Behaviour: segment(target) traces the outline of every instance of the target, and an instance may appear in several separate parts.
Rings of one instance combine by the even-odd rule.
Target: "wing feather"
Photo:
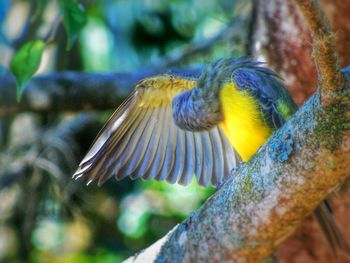
[[[170,174],[173,170],[173,168],[175,161],[176,141],[177,132],[177,128],[174,122],[170,120],[169,127],[169,135],[167,143],[166,148],[163,165],[161,170],[159,174],[155,179],[161,181],[166,179]]]
[[[197,177],[197,181],[199,178],[199,184],[205,187],[208,186],[211,180],[210,180],[212,176],[213,170],[213,155],[212,144],[210,139],[209,132],[205,131],[201,132],[201,136],[203,148],[203,163],[202,161],[203,167],[203,172],[201,177]]]
[[[166,180],[171,183],[189,184],[195,174],[199,185],[206,186],[211,183],[215,185],[221,182],[223,177],[229,175],[231,170],[236,166],[239,160],[237,154],[219,126],[207,131],[195,132],[182,130],[174,123],[171,104],[173,98],[180,93],[190,89],[194,86],[194,81],[167,75],[163,75],[160,77],[156,77],[140,82],[135,91],[128,98],[115,112],[102,129],[74,175],[75,178],[84,177],[90,182],[95,181],[100,185],[114,175],[118,181],[129,175],[132,179],[141,177],[147,179]],[[152,84],[146,85],[147,80]]]
[[[140,167],[139,172],[133,176],[137,176],[134,178],[142,177],[145,179],[148,177],[150,168],[152,164],[158,148],[161,134],[162,126],[156,121],[159,120],[164,120],[164,109],[161,108],[154,110],[157,111],[157,116],[153,124],[154,128],[150,142],[146,150],[144,160]]]
[[[134,153],[137,145],[138,145],[143,133],[149,127],[145,127],[147,124],[145,117],[145,113],[143,110],[138,116],[134,123],[130,129],[121,140],[121,144],[117,150],[112,148],[111,151],[116,152],[116,160],[118,157],[119,161],[118,162],[112,163],[108,162],[108,168],[113,168],[114,174],[118,174]]]
[[[201,137],[201,133],[194,133],[195,151],[196,155],[195,156],[195,173],[197,180],[198,183],[200,178],[202,177],[203,153],[203,143]]]
[[[161,120],[164,121],[160,124],[161,126],[161,135],[159,139],[159,143],[156,155],[154,159],[153,163],[148,175],[143,179],[154,179],[160,172],[162,168],[166,154],[166,148],[168,140],[170,129],[170,123],[172,119],[170,108],[168,108],[164,107],[164,115]]]
[[[86,156],[85,156],[80,165],[83,165],[93,158],[101,149],[101,148],[105,146],[108,139],[110,139],[112,134],[125,122],[125,117],[137,117],[134,115],[129,113],[131,109],[133,109],[134,104],[136,100],[135,99],[136,95],[134,91],[120,106],[110,118],[106,123],[97,136]]]
[[[100,169],[106,170],[102,164],[106,165],[105,164],[105,160],[114,161],[118,157],[110,153],[116,149],[121,149],[118,147],[116,147],[120,139],[126,132],[134,122],[137,117],[139,117],[139,110],[135,109],[138,112],[130,111],[130,116],[126,116],[120,123],[120,129],[118,129],[113,132],[107,131],[103,132],[103,131],[100,132],[104,138],[105,142],[102,144],[100,144],[101,140],[98,138],[95,140],[98,146],[93,145],[91,149],[87,154],[88,158],[85,157],[79,167],[74,176],[77,179],[85,174],[89,174],[92,169],[96,170],[97,167],[100,172],[99,175],[100,178],[102,172]],[[97,152],[93,155],[91,152]],[[109,125],[105,125],[104,129]],[[113,120],[114,118],[109,119]]]
[[[223,147],[220,135],[218,129],[218,127],[214,127],[210,132],[210,138],[212,143],[213,155],[213,160],[214,158],[213,165],[214,165],[213,174],[211,178],[211,184],[216,185],[222,181],[224,174],[223,176],[224,170],[224,156]]]
[[[185,133],[177,127],[176,151],[175,152],[175,161],[172,173],[168,177],[166,180],[170,183],[174,183],[178,181],[178,180],[182,175],[184,171],[185,160],[186,142]]]
[[[126,132],[134,122],[139,115],[140,110],[134,107],[126,111],[125,115],[121,115],[121,119],[117,119],[112,116],[109,121],[117,123],[117,126],[115,123],[114,127],[119,126],[115,131],[108,130],[108,127],[112,127],[112,125],[108,125],[108,122],[102,129],[100,133],[102,138],[100,139],[99,137],[95,140],[96,142],[91,148],[83,160],[78,169],[74,175],[77,178],[88,172],[92,169],[103,159],[110,157],[109,151],[115,147],[121,138]],[[113,115],[119,115],[118,109]]]
[[[186,156],[185,160],[185,164],[184,171],[181,178],[179,179],[179,183],[183,185],[187,185],[190,183],[195,172],[195,150],[194,137],[193,132],[187,131],[181,131],[186,134],[185,135],[186,145],[186,149],[185,156]]]
[[[138,129],[140,123],[142,123],[142,120],[145,115],[146,111],[142,111],[136,115],[137,117],[129,128],[128,132],[125,133],[119,140],[115,139],[114,142],[111,142],[106,149],[104,156],[99,162],[102,163],[103,168],[100,173],[99,178],[98,184],[101,185],[107,180],[114,175],[119,180],[124,178],[125,176],[124,174],[120,174],[119,171],[128,160],[128,159],[132,153],[135,146],[134,141],[140,134],[142,131],[142,129]]]
[[[241,160],[240,156],[238,154],[229,142],[228,138],[224,135],[224,133],[220,127],[218,129],[222,142],[224,155],[224,162],[225,166],[224,173],[223,172],[225,178],[226,177],[230,175],[232,170],[236,167],[237,167]]]
[[[132,142],[136,144],[137,145],[132,154],[132,158],[128,161],[128,163],[121,172],[126,176],[130,175],[138,168],[140,164],[143,159],[144,154],[149,143],[154,127],[153,125],[152,127],[153,120],[152,116],[154,112],[150,109],[146,109],[147,112],[138,129],[142,129],[142,134],[140,135],[141,136]]]

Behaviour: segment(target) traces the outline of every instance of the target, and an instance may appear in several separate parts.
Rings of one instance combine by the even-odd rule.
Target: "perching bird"
[[[96,181],[100,185],[113,176],[119,180],[125,177],[162,180],[172,183],[189,184],[195,176],[199,184],[203,186],[220,184],[241,161],[247,162],[276,129],[280,128],[287,119],[298,109],[284,88],[277,74],[260,63],[245,57],[236,59],[221,59],[204,70],[199,78],[170,73],[144,79],[137,84],[135,90],[129,97],[116,111],[103,128],[74,175],[75,178],[86,177],[89,182]],[[333,248],[343,246],[343,240],[335,224],[327,204],[323,204],[317,211],[318,216]]]

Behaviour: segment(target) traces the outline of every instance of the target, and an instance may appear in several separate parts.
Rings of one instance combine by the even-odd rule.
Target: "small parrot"
[[[297,109],[297,107],[282,84],[281,78],[272,70],[247,57],[221,59],[206,68],[199,77],[173,73],[158,75],[144,79],[137,84],[134,91],[114,113],[99,133],[92,146],[80,164],[78,169],[73,176],[75,178],[84,177],[88,178],[88,183],[95,181],[100,185],[113,176],[118,180],[128,177],[133,178],[152,179],[185,185],[189,184],[195,176],[200,186],[218,185],[242,162],[248,161],[265,142],[276,129],[280,128]],[[333,248],[344,246],[344,242],[332,216],[329,204],[324,202],[315,212]]]

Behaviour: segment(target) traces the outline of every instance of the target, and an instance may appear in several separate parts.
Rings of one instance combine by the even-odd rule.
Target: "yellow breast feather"
[[[244,162],[246,162],[257,151],[260,146],[264,144],[272,132],[263,119],[262,113],[255,98],[246,91],[239,91],[234,83],[228,83],[221,90],[220,96],[222,111],[224,118],[220,125],[230,142],[239,154]]]

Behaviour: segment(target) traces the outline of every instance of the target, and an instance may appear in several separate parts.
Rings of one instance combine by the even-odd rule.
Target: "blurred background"
[[[84,180],[72,181],[71,176],[101,127],[139,78],[143,76],[172,69],[185,71],[190,68],[198,68],[221,57],[236,57],[249,54],[270,64],[283,78],[295,101],[300,105],[312,94],[316,86],[316,74],[311,55],[312,40],[300,14],[291,1],[278,0],[258,1],[231,0],[46,0],[0,0],[0,262],[119,262],[155,242],[202,204],[216,190],[211,187],[204,189],[197,186],[195,182],[186,187],[158,182],[133,181],[126,179],[117,183],[113,178],[100,188],[95,185],[86,186]],[[31,87],[37,85],[54,97],[63,92],[76,97],[75,90],[83,89],[87,79],[103,76],[110,77],[109,72],[123,73],[123,80],[114,75],[119,86],[117,99],[97,107],[93,101],[93,93],[80,100],[91,100],[85,104],[68,96],[63,104],[45,105],[47,94]],[[16,87],[14,78],[10,72],[11,62],[26,44],[38,39],[43,39],[45,44],[38,60],[37,68],[31,65],[32,60],[21,59],[21,64],[36,69],[27,76],[38,75],[29,84],[19,88],[23,96],[21,102],[16,102]],[[350,6],[343,1],[324,1],[323,3],[335,29],[343,67],[350,62],[350,34],[349,21],[345,18]],[[64,85],[73,81],[67,73],[78,72],[71,92]],[[109,98],[103,90],[95,90],[102,93],[102,98]],[[280,262],[299,262],[289,255],[289,261]],[[315,239],[328,244],[316,234]],[[317,257],[311,252],[310,262]],[[284,249],[281,258],[290,252]],[[329,258],[321,252],[323,260]]]

